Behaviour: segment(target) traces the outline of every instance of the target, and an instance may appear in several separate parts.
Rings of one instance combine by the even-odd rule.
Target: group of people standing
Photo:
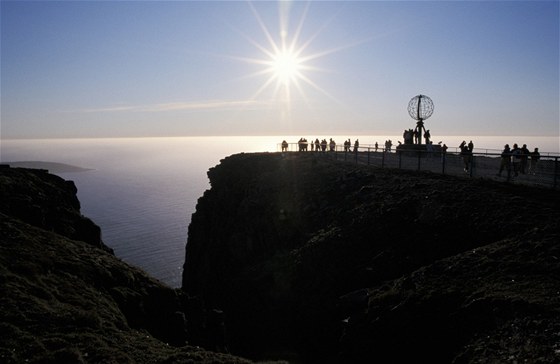
[[[390,153],[393,145],[391,139],[389,139],[385,141],[385,151],[389,153]],[[375,150],[377,153],[377,141],[375,144]]]
[[[328,150],[331,151],[336,151],[336,143],[331,137],[328,143],[326,139],[319,140],[317,137],[314,142],[313,139],[310,143],[307,139],[302,137],[298,141],[298,151],[308,151],[308,147],[312,151],[320,151],[324,152]],[[358,153],[360,145],[359,140],[360,139],[356,139],[352,145],[351,139],[348,139],[343,142],[344,152],[351,152]],[[384,152],[391,152],[393,144],[390,139],[385,141],[384,146]],[[287,152],[289,148],[289,143],[284,139],[281,144],[282,152]],[[375,142],[374,149],[375,152],[378,152],[379,146],[378,142]]]
[[[393,145],[392,141],[389,139],[384,142],[384,151],[390,153]],[[378,152],[379,146],[378,142],[376,141],[374,145],[374,152]],[[400,145],[400,142],[399,143]]]
[[[307,139],[302,137],[298,141],[298,151],[308,151],[308,147],[312,151],[322,151],[324,152],[328,150],[331,151],[336,151],[336,143],[331,137],[328,143],[326,139],[319,140],[317,137],[314,142],[313,139],[310,143]],[[360,139],[356,139],[352,145],[351,139],[348,139],[343,142],[344,152],[351,152],[358,153],[360,145],[359,140]],[[393,140],[389,139],[384,142],[384,147],[383,151],[387,152],[391,152],[393,145],[392,141]],[[289,143],[284,139],[281,144],[282,152],[287,152],[289,148]],[[380,146],[376,140],[374,147],[374,151],[378,152]]]
[[[525,143],[520,149],[517,144],[513,144],[513,148],[510,149],[509,144],[506,144],[501,154],[501,162],[498,176],[500,176],[505,169],[510,174],[513,168],[514,177],[518,177],[519,173],[524,174],[530,174],[535,175],[538,162],[540,158],[539,148],[534,148],[533,152],[530,152]]]
[[[331,137],[328,143],[326,139],[322,139],[321,141],[317,138],[309,143],[307,139],[302,137],[298,141],[298,151],[308,151],[308,147],[312,151],[320,152],[319,151],[326,152],[328,147],[328,151],[335,151],[336,147],[336,143]],[[352,151],[350,138],[344,142],[344,151],[348,152]],[[284,139],[281,144],[282,148],[282,152],[288,151],[289,143]],[[357,138],[354,144],[354,152],[357,152],[359,147],[359,141]]]
[[[501,176],[503,171],[506,170],[509,176],[512,171],[515,178],[521,174],[527,174],[536,175],[536,168],[540,158],[539,148],[535,147],[533,151],[529,151],[525,143],[520,149],[516,142],[510,150],[509,143],[505,145],[503,150],[500,155],[501,159],[498,176]],[[472,140],[468,144],[464,141],[459,145],[460,153],[463,159],[464,167],[464,171],[468,174],[470,164],[472,160],[472,154],[474,147]]]
[[[500,177],[505,169],[509,176],[511,172],[516,178],[520,174],[528,174],[535,175],[537,165],[540,159],[539,147],[530,152],[525,143],[521,148],[517,144],[513,144],[513,149],[507,143],[501,153],[501,160],[498,175]],[[300,152],[309,150],[317,152],[336,151],[336,143],[331,137],[328,143],[326,139],[319,140],[317,137],[314,141],[308,142],[308,139],[301,137],[298,142],[298,149]],[[472,140],[467,143],[464,139],[459,147],[464,166],[464,172],[469,174],[473,156],[474,144]],[[359,139],[355,140],[353,147],[350,139],[344,140],[344,152],[352,152],[357,153],[359,149]],[[385,140],[384,152],[390,152],[392,147],[392,140]],[[282,152],[288,151],[289,145],[284,139],[281,144],[282,148]],[[448,147],[444,144],[441,149],[443,157]],[[378,151],[379,144],[375,142],[374,151]]]
[[[344,151],[347,152],[351,152],[351,140],[349,139],[344,141]],[[354,152],[357,153],[359,148],[359,141],[357,138],[354,143]]]
[[[420,144],[420,140],[421,132],[422,131],[417,128],[413,130],[413,129],[404,130],[403,134],[404,144]],[[425,144],[429,146],[431,137],[430,130],[426,130],[423,135],[425,140]]]

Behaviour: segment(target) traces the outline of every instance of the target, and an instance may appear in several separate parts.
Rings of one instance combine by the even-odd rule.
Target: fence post
[[[555,157],[554,168],[553,188],[554,189],[556,189],[557,185],[558,175],[558,157]]]

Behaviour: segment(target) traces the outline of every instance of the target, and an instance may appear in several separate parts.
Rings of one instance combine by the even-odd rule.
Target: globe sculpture
[[[408,108],[408,112],[411,117],[417,121],[416,129],[414,131],[414,135],[416,140],[416,144],[422,144],[422,135],[426,135],[426,145],[429,141],[429,131],[426,131],[424,127],[424,120],[428,119],[433,113],[434,109],[433,101],[427,96],[421,94],[414,97],[409,101]]]

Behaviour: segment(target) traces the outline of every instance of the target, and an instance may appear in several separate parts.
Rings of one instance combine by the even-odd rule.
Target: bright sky
[[[407,112],[408,101],[417,94],[429,95],[435,104],[433,116],[424,123],[433,135],[559,135],[559,1],[366,1],[260,2],[168,1],[164,2],[128,1],[13,2],[1,0],[1,138],[228,135],[275,135],[400,134],[416,125]]]

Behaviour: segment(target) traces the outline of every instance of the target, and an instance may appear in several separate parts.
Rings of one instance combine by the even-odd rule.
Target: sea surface
[[[194,137],[138,138],[58,139],[27,139],[1,140],[0,159],[2,163],[25,161],[39,161],[61,163],[88,169],[84,171],[51,171],[65,179],[74,181],[78,189],[78,197],[81,203],[81,212],[101,227],[104,242],[114,250],[117,256],[128,263],[143,269],[152,276],[173,287],[180,287],[188,227],[198,199],[210,187],[206,172],[228,155],[244,152],[277,152],[283,139],[290,143],[296,143],[301,136],[251,136],[247,137]],[[560,154],[559,137],[481,137],[445,136],[433,141],[446,143],[452,152],[463,140],[474,140],[475,151],[499,152],[505,144],[527,144],[530,150],[537,146],[542,153]],[[339,144],[348,139],[359,139],[362,146],[372,145],[377,141],[381,147],[390,138],[395,146],[402,136],[366,136],[362,135],[336,136],[304,136],[310,141],[315,139],[332,138]]]

